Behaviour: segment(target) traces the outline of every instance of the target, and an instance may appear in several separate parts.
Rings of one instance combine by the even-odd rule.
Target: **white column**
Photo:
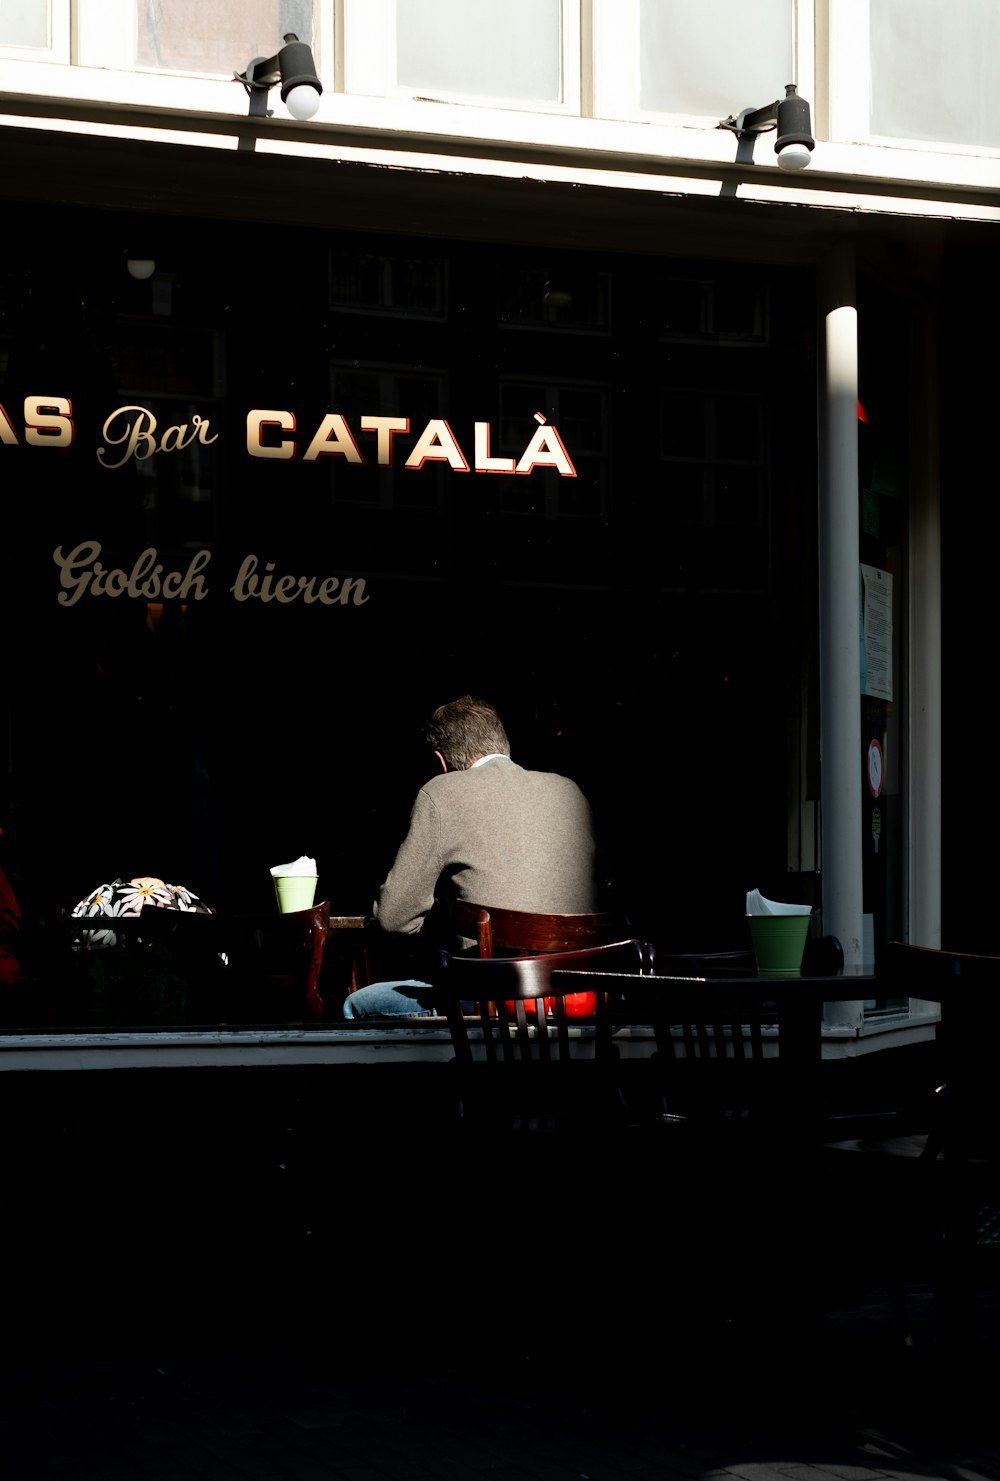
[[[858,342],[855,265],[852,246],[833,248],[821,278],[823,338],[819,520],[820,671],[823,931],[840,938],[847,967],[862,964],[862,839],[859,588],[859,517],[857,402],[858,392]],[[861,1005],[842,1004],[838,1018],[859,1021]]]
[[[941,561],[937,396],[937,307],[923,295],[913,308],[910,321],[914,351],[911,361],[910,403],[912,410],[910,481],[908,652],[909,705],[908,714],[908,803],[905,814],[908,892],[907,939],[912,943],[939,949],[941,945],[942,749],[941,730],[942,668],[941,602]]]

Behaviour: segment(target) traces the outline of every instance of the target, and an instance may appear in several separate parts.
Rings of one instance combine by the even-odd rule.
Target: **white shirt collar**
[[[512,758],[503,753],[490,753],[474,761],[468,769],[473,769],[493,760],[499,759],[508,761]]]

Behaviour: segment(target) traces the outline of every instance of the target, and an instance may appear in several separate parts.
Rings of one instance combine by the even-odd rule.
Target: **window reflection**
[[[768,305],[766,289],[758,281],[740,278],[729,281],[670,278],[660,280],[655,287],[663,339],[765,344],[768,337]]]
[[[403,368],[366,366],[362,368],[337,366],[331,372],[331,408],[345,417],[365,461],[365,467],[342,467],[342,459],[333,459],[334,501],[338,504],[358,504],[385,509],[441,509],[445,477],[452,470],[444,465],[425,464],[421,469],[407,469],[404,462],[430,418],[446,416],[444,375]],[[372,415],[409,417],[409,432],[393,433],[391,466],[379,468],[374,434],[361,431],[361,418]]]
[[[500,384],[500,445],[495,451],[519,455],[536,426],[535,414],[540,411],[558,430],[571,455],[578,476],[574,479],[542,470],[529,476],[500,475],[501,507],[505,514],[529,515],[549,520],[570,519],[598,520],[606,514],[607,462],[607,415],[608,393],[606,387],[507,381]]]
[[[498,316],[501,324],[605,332],[610,328],[610,277],[607,273],[591,272],[552,264],[527,266],[503,266],[497,271]]]
[[[421,317],[439,319],[445,316],[446,272],[442,259],[410,256],[390,256],[367,252],[335,252],[330,255],[330,300],[331,306],[387,313],[404,313]]]

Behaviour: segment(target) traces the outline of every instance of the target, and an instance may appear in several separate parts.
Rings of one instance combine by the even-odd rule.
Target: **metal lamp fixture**
[[[248,65],[245,72],[233,74],[243,85],[249,97],[249,117],[270,117],[271,113],[266,106],[267,95],[271,87],[280,81],[282,99],[292,117],[303,121],[312,118],[318,109],[322,89],[310,47],[291,32],[282,37],[285,44],[276,55],[268,58],[255,58]]]
[[[739,114],[720,121],[718,127],[729,129],[736,133],[741,143],[747,138],[751,140],[748,158],[752,160],[752,140],[759,134],[776,128],[777,134],[774,146],[778,165],[786,170],[798,170],[808,166],[815,142],[812,132],[809,102],[798,96],[795,84],[787,84],[785,97],[759,109],[743,109]]]

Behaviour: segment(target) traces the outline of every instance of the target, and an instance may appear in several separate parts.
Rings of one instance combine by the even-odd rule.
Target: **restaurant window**
[[[745,106],[759,106],[781,95],[785,84],[794,80],[808,96],[812,79],[812,5],[791,0],[763,0],[750,7],[738,0],[703,0],[697,5],[679,5],[670,0],[593,0],[594,68],[594,111],[599,118],[628,118],[673,115],[712,124]]]
[[[579,110],[579,0],[479,0],[472,6],[465,0],[347,0],[344,31],[345,89],[350,93],[406,97],[573,112]]]
[[[556,427],[565,446],[571,450],[576,477],[563,477],[556,471],[545,470],[526,476],[499,474],[501,510],[504,514],[550,520],[599,520],[607,516],[608,392],[607,387],[512,380],[501,382],[499,389],[500,429],[498,453],[519,454],[537,425],[536,413]]]

